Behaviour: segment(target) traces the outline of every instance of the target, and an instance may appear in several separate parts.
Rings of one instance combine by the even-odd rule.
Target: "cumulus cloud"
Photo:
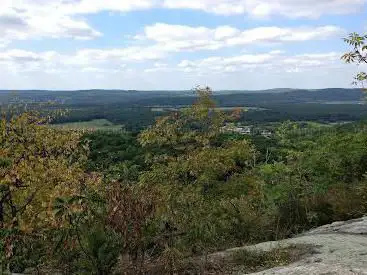
[[[271,53],[259,54],[248,54],[229,57],[218,57],[220,56],[205,58],[205,59],[190,61],[192,60],[184,60],[180,62],[177,66],[182,72],[191,73],[231,73],[243,70],[250,70],[256,67],[266,66],[270,64],[275,60],[278,55],[278,52],[269,52]]]
[[[161,23],[157,23],[153,25],[145,27],[144,34],[138,35],[138,40],[146,39],[158,43],[163,50],[170,51],[184,51],[207,50],[215,50],[226,47],[239,45],[243,45],[265,43],[277,43],[327,39],[334,36],[339,36],[345,32],[342,28],[333,25],[314,27],[298,27],[292,28],[270,27],[260,27],[246,30],[242,30],[228,26],[221,26],[212,29],[205,27],[195,27],[180,25],[172,25]]]
[[[314,54],[303,54],[292,57],[285,58],[283,61],[283,64],[295,66],[300,67],[312,67],[328,65],[335,64],[341,64],[340,59],[342,53],[336,52],[328,52],[330,53]]]
[[[365,4],[367,0],[271,0],[267,1],[259,0],[138,0],[126,0],[120,1],[110,0],[0,0],[0,45],[12,40],[45,37],[57,38],[61,37],[81,39],[90,39],[98,37],[102,34],[90,26],[80,15],[96,13],[103,11],[109,11],[126,12],[161,7],[172,9],[191,9],[220,14],[248,14],[254,16],[260,16],[281,15],[289,17],[318,17],[324,14],[340,14],[356,12]],[[230,28],[217,30],[216,38],[221,39],[234,30]],[[195,29],[198,35],[207,30],[201,29]],[[188,31],[182,28],[181,33]],[[192,36],[192,30],[188,30]]]
[[[4,62],[11,61],[17,63],[37,62],[42,60],[44,59],[43,55],[44,56],[48,54],[39,54],[27,51],[14,49],[15,50],[11,50],[4,52],[0,53],[0,62]]]
[[[151,46],[153,47],[131,47],[111,49],[86,49],[80,50],[73,54],[64,57],[62,62],[65,64],[74,65],[79,65],[81,66],[93,64],[122,64],[127,61],[128,62],[140,62],[152,60],[158,60],[164,57],[166,53],[157,47]]]
[[[227,15],[240,14],[246,14],[257,17],[265,17],[273,15],[281,15],[286,17],[297,18],[303,17],[308,18],[317,18],[324,14],[346,14],[360,11],[360,9],[366,2],[366,0],[270,0],[266,1],[262,0],[203,0],[199,1],[195,0],[164,0],[163,5],[168,8],[175,9],[192,9],[217,14]]]
[[[97,0],[70,0],[69,3],[64,4],[63,6],[65,10],[70,13],[86,14],[89,13],[97,13],[103,11],[108,11],[127,12],[135,10],[142,10],[152,8],[160,2],[156,0],[125,0],[121,1],[111,0],[103,0],[105,1]]]
[[[98,0],[6,0],[0,0],[0,45],[5,45],[14,40],[20,40],[44,38],[62,38],[85,39],[91,39],[96,38],[102,35],[101,33],[90,26],[80,15],[100,12],[106,10],[126,12],[137,9],[143,9],[151,7],[155,3],[150,0],[136,0],[132,1],[126,0],[122,1],[108,0],[102,1]]]
[[[34,52],[15,49],[0,52],[0,63],[1,67],[6,69],[6,71],[14,73],[22,72],[26,72],[39,71],[45,70],[51,66],[53,66],[51,63],[58,54],[55,52],[51,51],[40,53],[36,53]]]
[[[45,72],[55,72],[62,71],[90,73],[116,73],[140,66],[144,72],[156,73],[169,72],[204,73],[229,73],[241,71],[269,69],[273,70],[288,71],[295,71],[299,72],[316,68],[332,66],[341,66],[340,58],[341,54],[338,52],[303,54],[289,56],[284,52],[279,50],[275,50],[264,53],[245,54],[230,56],[214,56],[206,58],[190,60],[186,59],[179,62],[175,66],[159,61],[166,54],[157,48],[126,47],[128,48],[106,50],[86,49],[80,50],[70,54],[62,54],[52,51],[40,52],[40,53],[15,49],[4,51],[0,51],[0,63],[2,68],[6,68],[15,73],[20,73],[32,71]]]
[[[231,15],[232,14],[240,14],[254,16],[263,16],[280,15],[288,17],[318,17],[324,14],[341,14],[358,12],[367,0],[271,0],[267,1],[259,0],[139,0],[126,0],[120,1],[112,0],[0,0],[0,47],[6,45],[15,40],[20,40],[44,38],[58,38],[93,39],[102,36],[101,32],[92,27],[82,16],[97,13],[104,11],[117,12],[126,12],[156,8],[179,9],[188,9],[199,10],[210,13]],[[194,43],[193,47],[215,49],[222,46],[215,41],[235,36],[239,30],[224,26],[215,30],[214,42],[201,37],[211,31],[204,28],[198,28],[194,30],[184,26],[174,26],[183,36],[186,32],[196,40],[189,41]],[[153,26],[147,30],[147,35],[152,34],[158,29],[169,31],[168,26]],[[191,47],[179,35],[177,44],[172,47],[185,48]],[[277,31],[281,32],[285,30],[271,30],[264,29],[256,31],[270,31],[273,35]],[[247,38],[242,37],[232,43],[242,43]],[[306,30],[304,37],[314,35]],[[297,41],[303,37],[288,37]],[[164,39],[164,35],[160,35],[160,39]],[[327,33],[331,30],[325,29]]]
[[[52,13],[37,13],[33,14],[32,11],[22,12],[17,12],[11,11],[5,12],[0,9],[0,42],[6,44],[14,40],[25,40],[37,38],[63,38],[86,39],[92,39],[101,36],[101,33],[95,30],[88,25],[88,23],[81,19],[74,19],[68,16]]]
[[[144,62],[140,61],[140,56],[128,58],[125,52],[110,50],[98,53],[94,50],[87,49],[64,55],[51,51],[38,53],[29,51],[17,50],[0,51],[0,80],[3,89],[29,89],[33,88],[48,89],[79,89],[98,88],[145,89],[188,89],[197,84],[207,84],[216,89],[255,89],[270,88],[279,86],[316,88],[332,86],[348,86],[355,71],[355,66],[345,66],[340,60],[341,53],[335,52],[300,54],[291,55],[286,52],[277,50],[261,53],[249,53],[237,55],[223,56],[218,55],[206,58],[186,59],[176,63],[165,63],[152,59]],[[130,53],[143,54],[138,49],[130,50]]]
[[[20,11],[31,10],[38,10],[58,12],[65,15],[97,13],[103,11],[108,11],[127,12],[135,10],[141,10],[153,8],[184,9],[200,10],[205,12],[228,15],[235,14],[248,14],[254,16],[258,16],[281,15],[289,17],[307,17],[311,18],[320,16],[324,14],[343,14],[361,11],[359,10],[366,2],[366,0],[270,0],[266,1],[262,0],[163,0],[125,0],[121,1],[113,0],[14,0],[2,0],[0,4],[0,9],[3,10],[11,8]]]
[[[82,16],[97,13],[104,11],[128,12],[136,10],[148,9],[159,5],[160,0],[123,0],[121,1],[115,0],[23,0],[0,0],[0,45],[6,45],[15,40],[20,40],[44,38],[62,38],[85,39],[93,39],[102,35],[99,31],[90,26]]]
[[[182,60],[176,67],[183,72],[190,73],[226,73],[254,71],[268,71],[269,73],[280,72],[303,72],[320,68],[327,69],[341,67],[340,56],[343,54],[336,52],[303,54],[290,56],[281,51],[269,51],[271,52],[260,54],[249,54],[226,57],[212,57],[196,60]]]
[[[156,47],[128,47],[117,49],[85,49],[79,50],[73,53],[63,54],[54,51],[36,52],[28,51],[16,49],[0,51],[0,65],[7,70],[16,73],[20,73],[32,71],[47,72],[51,73],[67,71],[71,72],[96,73],[106,72],[111,73],[122,71],[127,68],[127,63],[132,64],[137,64],[151,61],[154,62],[164,57],[166,54]],[[162,68],[166,65],[156,62],[156,68]]]

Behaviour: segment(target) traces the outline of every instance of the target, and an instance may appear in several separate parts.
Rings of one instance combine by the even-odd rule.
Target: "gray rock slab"
[[[293,244],[305,244],[314,247],[314,252],[299,261],[286,266],[278,267],[252,274],[262,275],[279,274],[287,274],[291,275],[302,274],[321,274],[328,275],[335,274],[339,275],[360,274],[367,274],[367,217],[353,220],[337,222],[317,228],[296,237],[279,241],[262,243],[251,246],[230,249],[225,251],[213,254],[214,257],[222,257],[237,250],[244,249],[269,250],[276,248],[289,246]]]

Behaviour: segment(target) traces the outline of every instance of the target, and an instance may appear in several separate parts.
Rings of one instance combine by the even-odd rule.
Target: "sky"
[[[0,89],[53,89],[57,90],[96,89],[176,90],[190,89],[198,85],[206,85],[216,89],[243,89],[250,90],[276,88],[306,88],[351,87],[353,76],[360,68],[345,64],[340,59],[341,55],[349,50],[342,38],[352,32],[367,33],[367,0],[0,0]]]

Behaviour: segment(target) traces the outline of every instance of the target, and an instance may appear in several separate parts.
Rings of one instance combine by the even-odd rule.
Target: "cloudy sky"
[[[354,73],[359,69],[354,66],[342,64],[339,57],[348,49],[341,39],[351,32],[367,32],[367,0],[0,0],[0,89],[86,89],[91,88],[142,89],[189,89],[199,84],[209,85],[215,89],[261,89],[281,87],[306,88],[349,87]]]

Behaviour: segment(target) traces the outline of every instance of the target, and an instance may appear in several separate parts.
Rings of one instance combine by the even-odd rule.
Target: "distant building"
[[[271,132],[268,130],[262,130],[261,132],[261,136],[266,137],[268,138],[272,136],[272,132]]]
[[[236,126],[232,124],[228,124],[221,129],[225,132],[233,132],[245,135],[250,135],[252,134],[252,130],[251,126]]]
[[[243,127],[240,127],[240,133],[242,134],[251,135],[252,131],[251,127],[247,126]]]

